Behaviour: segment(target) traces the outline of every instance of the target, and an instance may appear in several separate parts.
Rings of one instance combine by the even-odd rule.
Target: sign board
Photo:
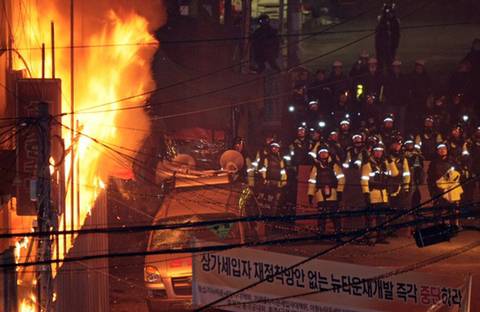
[[[305,259],[301,257],[249,248],[240,248],[221,252],[201,254],[193,258],[193,307],[200,307],[236,290],[240,289],[267,277],[265,282],[229,298],[220,304],[228,304],[261,300],[310,293],[314,294],[273,301],[266,301],[245,305],[237,304],[218,307],[223,310],[234,311],[288,311],[292,312],[309,311],[334,311],[338,312],[371,311],[468,311],[470,282],[467,277],[436,275],[412,271],[384,278],[376,278],[381,275],[392,272],[397,268],[374,267],[323,260],[313,260],[273,277],[269,276]]]
[[[39,134],[36,127],[32,126],[20,131],[17,136],[17,169],[17,182],[16,190],[17,202],[17,215],[36,215],[37,213],[35,198],[32,193],[35,187],[35,183],[37,176],[37,166],[39,147]],[[49,104],[49,112],[52,116],[59,114],[61,109],[61,80],[57,79],[18,79],[16,85],[16,117],[27,117],[34,118],[38,116],[38,103],[45,102]],[[61,128],[52,124],[52,129],[50,136],[61,137]],[[52,144],[52,156],[57,159],[59,154],[64,152],[58,150],[58,144]]]

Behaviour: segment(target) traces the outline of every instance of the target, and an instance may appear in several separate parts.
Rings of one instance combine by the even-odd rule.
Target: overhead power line
[[[100,48],[136,46],[151,46],[166,45],[185,44],[210,43],[246,40],[251,39],[251,36],[231,36],[229,37],[220,37],[216,38],[212,37],[208,38],[171,40],[166,39],[157,41],[131,42],[94,44],[77,45],[71,46],[67,45],[61,46],[56,46],[55,49],[79,49]],[[356,28],[354,29],[349,29],[333,31],[329,30],[321,30],[321,31],[278,34],[272,37],[284,38],[293,37],[299,37],[325,35],[357,33],[374,31],[374,28]],[[424,28],[449,27],[471,25],[475,23],[467,21],[459,21],[457,22],[426,24],[402,26],[402,30],[407,30]],[[18,47],[14,49],[5,48],[0,50],[1,51],[7,51],[11,50],[22,51],[26,51],[35,50],[39,51],[43,48],[39,46],[40,47]],[[334,24],[327,28],[330,29],[345,24],[344,20],[342,23]],[[346,22],[350,22],[354,19],[347,19]],[[371,10],[365,11],[370,12]]]
[[[279,75],[299,66],[304,65],[325,57],[362,41],[375,35],[375,32],[371,32],[336,48],[301,62],[285,69],[284,70],[267,75],[258,77],[250,80],[244,81],[220,88],[215,89],[199,94],[164,101],[123,107],[112,109],[97,110],[91,111],[94,109],[105,106],[110,105],[114,103],[118,103],[118,101],[103,104],[80,110],[74,113],[80,114],[103,113],[117,111],[122,111],[146,108],[149,107],[182,102],[218,93],[257,82],[266,78],[271,78]],[[407,17],[417,12],[418,8],[401,17],[403,18]],[[155,89],[146,93],[140,94],[143,96],[155,92]],[[72,114],[71,112],[66,112],[61,114],[61,116]],[[425,8],[428,5],[423,5],[421,9]]]
[[[180,81],[148,91],[135,95],[130,96],[90,107],[84,108],[76,112],[70,112],[66,114],[78,113],[102,107],[117,103],[124,101],[130,100],[137,97],[141,97],[178,86],[191,82],[215,75],[222,72],[241,66],[249,62],[248,60],[246,61],[242,61],[213,71]],[[312,38],[320,34],[342,25],[350,22],[372,11],[374,9],[368,9],[348,19],[337,24],[332,25],[316,33],[301,39],[292,43],[288,43],[282,48],[286,48],[290,46]],[[255,82],[259,79],[254,79]],[[413,3],[414,1],[410,2]]]
[[[241,223],[258,222],[301,221],[310,220],[329,219],[333,217],[341,218],[354,217],[359,217],[369,215],[394,215],[399,212],[391,208],[386,209],[371,211],[371,209],[353,210],[344,210],[336,212],[325,212],[305,214],[295,214],[278,216],[260,215],[253,215],[234,218],[210,220],[193,222],[171,223],[159,223],[150,225],[129,226],[125,226],[98,228],[94,228],[71,230],[63,230],[44,232],[0,233],[0,239],[4,238],[23,237],[39,237],[47,235],[61,235],[84,234],[105,234],[128,233],[143,232],[159,230],[167,230],[184,229],[202,227],[208,227],[222,224]],[[462,206],[462,208],[480,208],[480,202],[476,202],[475,204]],[[432,207],[427,211],[434,211],[449,210],[446,207]],[[480,212],[472,212],[461,215],[467,217],[480,216]],[[203,202],[198,201],[199,205]]]
[[[24,267],[42,265],[48,265],[58,263],[65,263],[91,260],[107,258],[117,258],[141,256],[169,254],[187,254],[209,252],[215,252],[246,247],[257,247],[273,245],[298,243],[308,241],[317,241],[339,239],[346,237],[358,237],[358,233],[363,233],[370,229],[361,229],[355,231],[336,234],[326,234],[322,235],[316,234],[308,236],[294,237],[290,237],[271,240],[242,242],[229,244],[214,245],[194,247],[175,248],[152,250],[128,252],[123,252],[99,254],[67,257],[63,259],[50,259],[42,261],[23,262],[15,263],[6,263],[0,264],[0,268],[9,267]],[[455,217],[453,214],[445,217],[435,217],[426,219],[424,223],[439,222],[442,220],[448,220]],[[405,222],[405,223],[388,226],[384,226],[384,229],[392,228],[411,227],[413,222]],[[353,238],[349,238],[346,242],[350,242]]]
[[[444,252],[439,255],[405,266],[377,276],[360,280],[360,281],[348,283],[342,287],[349,287],[359,285],[367,282],[371,282],[396,276],[430,266],[439,262],[462,254],[472,250],[480,246],[480,240],[476,241],[450,251]],[[337,290],[339,288],[332,287],[327,289],[316,290],[299,294],[284,296],[280,297],[255,300],[244,302],[237,302],[215,306],[215,308],[222,308],[236,306],[244,306],[254,304],[262,304],[283,300],[298,298],[306,296],[328,292]]]
[[[321,256],[325,255],[354,241],[362,238],[366,235],[373,232],[380,231],[386,226],[406,215],[411,214],[426,204],[440,198],[444,195],[456,190],[460,187],[472,182],[477,181],[480,177],[473,177],[451,188],[446,191],[436,195],[418,205],[406,210],[399,214],[393,217],[388,219],[380,224],[360,232],[352,237],[334,246],[319,252],[303,260],[293,264],[275,273],[274,276],[281,274],[300,266]],[[198,311],[202,311],[214,306],[219,303],[246,290],[250,289],[268,280],[264,278],[258,281],[241,288],[228,294],[205,305],[198,309]]]

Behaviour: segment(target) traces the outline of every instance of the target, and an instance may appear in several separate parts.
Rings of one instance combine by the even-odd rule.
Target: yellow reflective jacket
[[[387,182],[388,181],[384,181],[384,185],[380,188],[372,186],[378,176],[383,176],[385,179],[391,177],[396,177],[399,173],[397,168],[394,162],[388,162],[386,159],[379,163],[378,163],[371,157],[362,167],[361,179],[361,183],[362,193],[369,194],[370,203],[374,204],[379,203],[388,203]]]
[[[345,177],[341,168],[337,163],[332,163],[331,158],[326,166],[322,165],[319,161],[316,165],[312,166],[308,182],[308,195],[315,196],[316,202],[327,201],[337,201],[337,192],[343,192],[345,185]],[[318,171],[317,166],[332,170],[332,175],[334,175],[336,179],[336,185],[328,186],[328,190],[330,193],[328,197],[326,196],[327,194],[322,187],[318,187],[317,180],[318,176],[317,173]]]
[[[439,178],[436,182],[437,187],[444,193],[441,197],[451,203],[460,201],[461,197],[463,193],[463,189],[460,185],[460,173],[452,167],[446,174]]]

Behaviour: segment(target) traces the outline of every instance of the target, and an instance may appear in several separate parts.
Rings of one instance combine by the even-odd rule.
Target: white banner
[[[423,311],[469,311],[469,296],[471,281],[467,277],[408,272],[387,278],[367,281],[394,270],[397,268],[374,267],[322,260],[313,260],[302,265],[271,278],[255,287],[231,297],[218,305],[233,304],[221,307],[222,310],[237,311],[302,312],[306,311],[317,312],[325,312],[406,311],[410,312]],[[300,257],[249,248],[244,248],[193,256],[193,307],[200,307],[248,285],[282,270],[305,259]],[[249,304],[235,304],[302,294],[316,292],[312,294],[294,298]]]

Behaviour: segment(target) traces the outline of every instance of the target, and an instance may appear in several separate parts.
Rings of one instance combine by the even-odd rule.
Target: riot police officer
[[[415,148],[414,137],[410,136],[404,141],[404,155],[407,160],[411,176],[410,190],[410,199],[406,203],[408,207],[406,208],[414,207],[418,206],[421,201],[421,196],[419,187],[424,183],[424,159],[419,149]]]
[[[265,214],[273,216],[278,216],[280,211],[282,200],[283,190],[287,182],[287,173],[284,161],[280,153],[280,144],[274,141],[269,144],[270,148],[268,153],[264,159],[259,170],[263,179],[263,209],[265,210]],[[274,232],[274,227],[273,225],[268,228],[270,232]]]
[[[384,154],[384,145],[380,143],[373,148],[371,156],[362,167],[361,184],[365,202],[369,212],[366,216],[366,227],[371,228],[373,227],[373,221],[375,221],[375,226],[378,226],[384,223],[385,217],[384,218],[385,211],[388,207],[389,199],[387,189],[388,183],[391,177],[395,177],[399,174],[397,168],[394,163],[388,161]],[[370,241],[370,243],[387,243],[385,233],[383,229],[377,229],[376,238],[374,241]]]
[[[276,134],[266,134],[264,145],[260,149],[256,151],[255,156],[251,162],[247,163],[247,172],[248,182],[249,186],[255,188],[256,191],[260,192],[263,185],[263,179],[262,174],[258,171],[261,169],[265,159],[269,154],[271,149],[270,144],[276,140]]]
[[[469,144],[465,139],[463,127],[459,124],[458,124],[452,128],[452,129],[446,143],[449,150],[450,157],[455,163],[456,167],[459,171],[461,176],[460,181],[462,183],[468,180],[472,175],[471,170],[472,162],[472,158],[469,149],[468,150]],[[473,201],[473,197],[474,185],[470,183],[464,186],[464,192],[462,195],[462,202],[466,203],[470,203]]]
[[[446,144],[441,143],[437,145],[437,156],[430,164],[427,174],[427,182],[429,187],[430,195],[436,198],[435,205],[437,209],[434,210],[434,216],[438,217],[442,214],[442,210],[447,210],[448,213],[455,215],[459,213],[459,205],[463,191],[463,187],[460,184],[460,172],[456,169],[455,164],[448,156],[448,149]],[[452,224],[458,225],[458,218],[453,217],[451,221]],[[436,223],[440,222],[438,219]]]
[[[346,150],[351,144],[351,139],[352,135],[351,130],[351,123],[349,119],[348,118],[344,118],[344,119],[340,121],[339,128],[339,140],[338,140],[343,150],[347,151]]]
[[[289,153],[291,157],[291,164],[293,167],[297,167],[300,165],[308,164],[308,160],[307,156],[310,149],[310,143],[307,136],[307,129],[305,125],[301,125],[297,127],[296,137],[293,141],[289,146]]]
[[[309,182],[308,195],[310,206],[315,203],[320,212],[330,213],[330,218],[333,222],[335,234],[336,233],[340,232],[341,224],[341,220],[334,215],[338,212],[340,201],[341,203],[345,180],[344,175],[340,166],[331,155],[327,146],[323,146],[319,148],[317,160],[312,168],[308,182]],[[326,218],[319,218],[318,222],[319,232],[321,233],[325,233],[326,227]]]
[[[270,19],[268,15],[264,14],[259,17],[258,22],[260,26],[254,32],[251,39],[252,43],[253,58],[257,66],[257,72],[262,73],[265,69],[265,63],[268,63],[271,68],[277,71],[281,71],[276,61],[280,51],[280,43],[277,30],[273,28],[270,24]]]
[[[346,157],[342,167],[346,169],[351,168],[356,169],[360,169],[362,165],[368,158],[368,153],[365,147],[365,143],[362,134],[354,134],[352,137],[352,145],[347,148]]]
[[[336,160],[337,162],[342,163],[345,159],[345,151],[341,145],[339,141],[339,138],[338,131],[334,130],[332,131],[331,131],[326,141],[327,144],[331,153],[332,158]]]
[[[375,42],[376,54],[381,68],[388,68],[395,58],[397,47],[398,49],[400,38],[400,24],[398,19],[395,14],[395,5],[385,4],[377,25],[375,35]]]
[[[398,175],[390,179],[388,192],[390,205],[394,210],[404,210],[409,208],[408,197],[410,190],[411,175],[408,161],[402,150],[402,146],[403,140],[401,136],[395,136],[390,144],[390,148],[388,157],[389,161],[395,164],[399,173]]]
[[[416,135],[415,142],[415,148],[420,149],[421,153],[426,161],[430,161],[434,158],[436,154],[435,149],[436,151],[436,145],[442,142],[442,136],[434,127],[434,120],[432,116],[429,115],[424,118],[424,123],[422,131]]]

